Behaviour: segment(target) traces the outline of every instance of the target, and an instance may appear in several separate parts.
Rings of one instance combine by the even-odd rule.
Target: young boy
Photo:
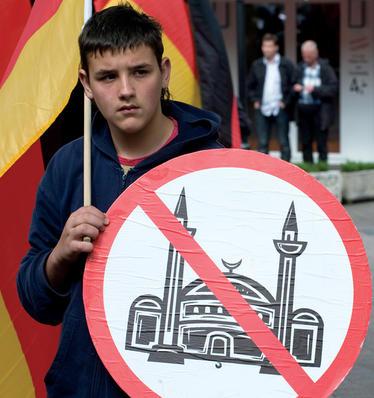
[[[93,250],[93,242],[109,223],[105,213],[114,200],[133,182],[150,169],[174,157],[198,150],[221,147],[216,143],[219,120],[216,115],[168,99],[168,85],[171,67],[169,59],[163,57],[163,48],[160,25],[150,17],[136,11],[126,4],[106,9],[94,15],[86,24],[79,38],[81,58],[80,80],[88,97],[95,102],[99,110],[94,118],[92,128],[92,206],[82,208],[82,154],[83,140],[79,139],[65,146],[52,158],[39,188],[30,233],[30,250],[22,262],[18,276],[18,291],[24,307],[32,317],[43,323],[56,325],[62,322],[62,334],[57,355],[45,379],[49,397],[121,397],[126,396],[116,385],[100,361],[92,343],[87,327],[82,298],[82,275],[86,255]],[[91,237],[91,242],[83,241],[86,236]]]

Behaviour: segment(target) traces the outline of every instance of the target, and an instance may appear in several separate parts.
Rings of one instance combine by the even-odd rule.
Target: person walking
[[[281,156],[283,160],[290,161],[291,155],[289,140],[289,117],[292,100],[292,88],[294,83],[295,69],[291,61],[279,54],[279,49],[277,36],[270,34],[265,34],[262,39],[262,44],[261,49],[264,56],[254,61],[249,72],[247,84],[249,98],[253,105],[255,114],[254,118],[256,131],[258,139],[258,151],[264,153],[269,153],[269,145],[272,129],[275,125],[278,142],[280,146]]]
[[[317,141],[317,148],[319,155],[319,162],[327,162],[328,152],[328,131],[334,121],[334,108],[333,103],[338,91],[338,81],[335,73],[327,60],[319,58],[319,53],[317,45],[314,41],[308,40],[303,43],[301,47],[302,62],[297,66],[297,81],[293,88],[297,96],[297,119],[299,134],[302,144],[303,158],[304,162],[313,163],[313,142]]]

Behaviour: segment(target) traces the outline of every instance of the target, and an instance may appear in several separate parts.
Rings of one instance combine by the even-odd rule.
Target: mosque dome
[[[224,275],[234,286],[241,295],[250,303],[273,304],[275,300],[268,290],[256,281],[248,277],[230,272],[225,272]],[[199,300],[210,300],[215,299],[215,297],[206,284],[200,279],[196,279],[185,287],[182,289],[182,299],[192,299],[192,295],[195,298],[199,297]]]

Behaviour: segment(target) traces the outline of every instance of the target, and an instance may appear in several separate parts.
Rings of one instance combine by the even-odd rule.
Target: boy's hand
[[[109,221],[105,213],[92,206],[82,207],[70,215],[62,232],[60,239],[48,258],[46,265],[46,275],[51,285],[57,290],[66,290],[69,280],[69,276],[72,270],[72,267],[82,253],[90,253],[93,249],[93,242],[109,223]],[[87,236],[91,241],[87,239],[83,240]]]

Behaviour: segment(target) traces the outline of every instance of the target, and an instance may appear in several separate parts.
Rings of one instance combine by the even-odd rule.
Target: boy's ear
[[[171,66],[170,59],[166,57],[164,57],[161,62],[161,66],[162,82],[162,88],[168,88],[170,78]]]
[[[93,98],[92,90],[91,90],[89,82],[89,78],[86,71],[84,69],[80,69],[79,72],[79,79],[84,89],[85,93],[88,98],[92,100]]]

